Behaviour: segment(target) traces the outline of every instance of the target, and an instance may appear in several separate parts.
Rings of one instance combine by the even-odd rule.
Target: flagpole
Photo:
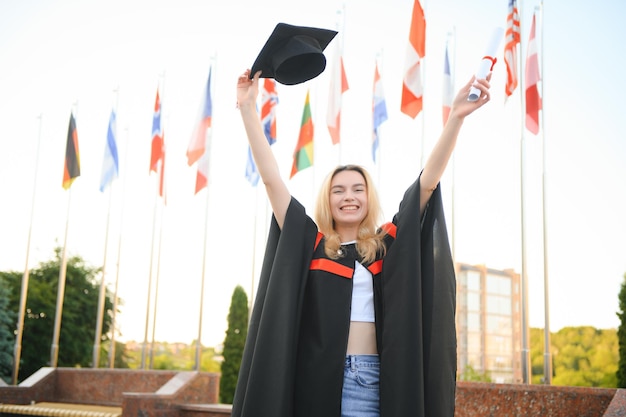
[[[126,182],[124,178],[122,178],[122,194],[120,216],[120,229],[118,239],[116,270],[116,275],[113,296],[113,302],[111,326],[111,344],[109,352],[109,368],[114,368],[115,364],[116,336],[117,319],[118,295],[120,268],[121,251],[123,238],[124,201],[126,186]],[[125,128],[126,134],[126,156],[128,153],[128,148],[129,140],[128,127]],[[127,157],[124,164],[125,170],[128,164],[128,158]]]
[[[100,351],[101,339],[103,323],[105,299],[106,295],[106,274],[107,252],[110,223],[110,213],[112,205],[112,184],[109,188],[109,197],[107,218],[106,223],[104,247],[103,267],[102,268],[98,304],[96,326],[94,340],[92,362],[92,368],[99,368]]]
[[[260,193],[258,183],[255,190],[256,196],[256,203],[254,206],[254,214],[252,250],[251,272],[250,293],[250,298],[248,301],[249,310],[248,313],[248,322],[250,322],[252,313],[253,303],[254,298],[255,278],[256,251],[257,243],[257,229],[259,205],[259,197]]]
[[[165,211],[163,206],[161,210],[159,233],[157,264],[157,269],[155,282],[154,301],[154,306],[152,311],[153,315],[152,322],[151,341],[150,348],[149,368],[153,370],[154,362],[154,353],[155,339],[156,327],[157,309],[159,289],[160,275],[160,266],[162,243],[163,220]],[[161,163],[161,170],[163,170],[164,161],[162,158]]]
[[[30,219],[25,260],[25,267],[22,279],[20,300],[16,339],[14,347],[14,356],[12,382],[13,385],[17,385],[21,352],[23,333],[24,321],[29,280],[29,255],[31,244],[31,239],[35,206],[36,190],[39,164],[41,140],[42,118],[42,113],[37,117],[39,121],[38,135],[33,186],[33,193],[31,201],[31,208]]]
[[[524,77],[522,77],[521,64],[522,59],[518,59],[517,62],[518,81],[520,94],[520,110],[523,114],[520,118],[520,190],[521,240],[521,291],[522,301],[521,305],[522,311],[521,317],[522,325],[522,342],[521,363],[523,384],[531,384],[531,371],[529,341],[528,302],[528,281],[526,251],[525,210],[525,187],[524,183],[525,171],[525,159],[524,110],[525,106],[524,93]],[[520,0],[520,5],[518,11],[520,18],[520,40],[524,39],[521,21],[522,4],[522,0]],[[519,50],[518,58],[525,56],[522,54],[523,42],[519,41]]]
[[[149,275],[147,293],[147,299],[144,332],[144,339],[142,347],[141,365],[141,369],[147,369],[148,330],[149,326],[150,315],[152,295],[152,285],[153,277],[152,268],[153,270],[154,247],[156,230],[158,199],[158,181],[155,196],[153,211],[153,219],[152,234],[150,254]]]
[[[377,134],[378,145],[377,146],[378,157],[377,170],[378,182],[378,186],[381,191],[382,187],[381,183],[382,179],[382,143],[379,131]],[[382,48],[376,55],[375,62],[375,66],[377,69],[379,61],[383,61],[383,52]],[[382,64],[381,64],[379,72],[381,79],[382,84]]]
[[[545,113],[543,109],[545,101],[543,87],[543,42],[544,38],[543,25],[543,0],[540,3],[539,10],[541,26],[541,50],[540,61],[542,80],[540,85],[541,89],[542,108],[541,113],[542,145],[543,145],[542,160],[543,173],[542,180],[542,199],[543,205],[542,209],[543,225],[543,246],[544,268],[544,364],[544,384],[550,385],[552,380],[552,362],[550,342],[550,310],[549,306],[548,253],[547,214],[546,192],[547,174],[546,164],[547,160],[546,156],[547,152],[545,128]]]
[[[210,161],[212,138],[213,123],[211,120],[211,126],[205,132],[205,148],[203,157],[206,157],[207,170],[206,171],[206,190],[205,213],[205,221],[203,245],[203,252],[201,278],[200,293],[198,329],[195,358],[195,363],[194,370],[201,371],[202,341],[202,333],[205,287],[208,240],[209,214],[210,193],[209,192],[211,179],[210,170],[211,166]],[[216,54],[210,58],[210,74],[214,73],[214,67],[216,67]],[[207,87],[207,94],[210,94],[211,89],[210,83]],[[213,78],[216,75],[212,75],[210,78],[212,84]],[[203,162],[201,159],[198,164]],[[210,96],[204,99],[210,99]]]
[[[334,86],[335,90],[339,90],[339,100],[342,101],[343,90],[342,69],[342,62],[344,42],[344,37],[343,30],[345,26],[345,3],[343,3],[341,9],[337,10],[337,15],[336,26],[337,32],[341,32],[340,36],[339,51],[335,53],[336,58],[334,64],[337,68],[334,68],[334,71],[339,74],[339,79],[333,75],[333,79],[331,79],[331,85],[338,81],[340,87]],[[338,165],[342,165],[342,156],[343,144],[341,140],[339,140],[338,159]],[[342,106],[340,104],[339,111],[339,121],[341,117]],[[334,99],[335,92],[331,90],[331,99]],[[339,135],[341,135],[341,123],[339,125]]]
[[[425,109],[422,104],[422,110],[421,112],[422,116],[422,124],[421,128],[422,132],[421,139],[420,164],[420,173],[422,168],[423,169],[425,161],[425,148],[424,144],[425,140],[425,121],[426,123],[425,114]],[[425,95],[426,85],[426,61],[425,56],[421,58],[422,64],[418,67],[421,74],[422,90],[422,103],[426,94]],[[426,20],[427,2],[424,0],[423,3],[424,5],[423,10],[424,16],[424,20]]]
[[[66,254],[67,250],[67,240],[69,227],[72,190],[70,186],[68,192],[65,233],[60,269],[57,296],[53,338],[51,348],[50,367],[57,368],[61,321],[65,289],[67,262],[67,258]]]
[[[113,198],[112,188],[113,188],[112,182],[109,187],[109,197],[105,232],[104,249],[103,262],[98,303],[96,326],[94,337],[92,364],[92,368],[99,368],[100,352],[102,333],[106,295],[106,272],[108,248],[109,235],[111,211]],[[114,91],[117,98],[118,91],[118,87]]]
[[[57,367],[60,333],[65,290],[67,263],[67,243],[71,209],[71,197],[72,189],[70,184],[68,187],[68,193],[66,219],[64,242],[62,252],[62,256],[59,274],[59,279],[57,293],[54,328],[51,349],[50,366],[54,368]],[[74,103],[75,110],[72,111],[70,121],[77,115],[78,109],[78,102]],[[76,149],[77,157],[78,155],[78,149]],[[67,157],[67,147],[66,149],[66,159]]]
[[[455,196],[456,198],[456,152],[453,151],[452,155],[451,174],[452,178],[451,185],[451,241],[452,258],[455,264],[456,262],[456,220],[455,216],[456,212],[455,204],[456,202]],[[452,37],[453,51],[453,62],[456,63],[456,27],[453,26],[452,32],[448,34],[448,42]],[[450,68],[450,83],[452,87],[451,91],[454,92],[455,81],[454,77],[457,72]],[[448,50],[447,46],[445,50]]]

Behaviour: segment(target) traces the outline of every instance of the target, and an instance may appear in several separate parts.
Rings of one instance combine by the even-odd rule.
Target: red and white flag
[[[405,64],[405,72],[403,80],[403,84],[401,100],[401,111],[414,119],[422,111],[422,99],[423,91],[421,75],[421,62],[425,55],[425,41],[426,23],[423,10],[420,4],[419,0],[415,0],[413,9],[409,39]]]
[[[341,52],[338,45],[335,49],[335,53],[330,83],[329,100],[327,118],[327,123],[331,138],[333,144],[338,144],[340,140],[341,116],[342,94],[349,89]]]
[[[527,52],[525,75],[526,95],[525,93],[526,102],[526,119],[525,124],[527,129],[535,135],[539,133],[539,112],[542,108],[542,102],[537,84],[541,79],[539,68],[536,37],[535,38],[536,23],[535,14],[533,17],[530,34]]]

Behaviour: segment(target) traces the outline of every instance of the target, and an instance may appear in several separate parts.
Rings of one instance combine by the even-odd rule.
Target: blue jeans
[[[345,359],[341,414],[342,417],[380,417],[379,404],[379,386],[380,364],[378,355],[347,355]]]

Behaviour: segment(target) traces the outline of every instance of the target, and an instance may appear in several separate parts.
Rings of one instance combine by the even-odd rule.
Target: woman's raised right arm
[[[256,101],[258,94],[258,87],[261,71],[257,72],[250,80],[250,70],[246,70],[238,79],[237,86],[237,103],[244,125],[254,160],[261,178],[264,184],[276,221],[282,230],[287,210],[291,200],[290,192],[282,178],[272,150],[265,136],[256,107]]]

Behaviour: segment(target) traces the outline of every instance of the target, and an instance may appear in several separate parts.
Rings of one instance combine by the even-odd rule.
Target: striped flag
[[[67,137],[66,152],[64,164],[63,178],[62,185],[65,190],[69,189],[73,182],[80,174],[80,161],[77,129],[76,122],[73,113],[71,113],[70,118]]]
[[[375,163],[376,161],[376,153],[380,143],[380,135],[379,128],[382,123],[388,119],[386,104],[384,96],[382,80],[379,72],[377,62],[375,68],[375,72],[373,88],[373,98],[372,102],[373,122],[372,158]]]
[[[443,83],[442,90],[443,94],[442,99],[442,108],[443,126],[447,123],[453,99],[453,90],[451,73],[449,57],[448,45],[446,44],[445,54],[444,61],[444,66]]]
[[[331,74],[328,110],[327,115],[327,123],[333,145],[340,143],[341,117],[342,94],[349,89],[341,52],[339,47],[336,46],[333,66],[333,70]]]
[[[542,103],[537,84],[541,79],[538,60],[537,44],[535,35],[536,23],[535,14],[533,16],[527,52],[525,75],[526,95],[526,119],[525,124],[527,129],[535,135],[539,133],[539,112],[542,108]]]
[[[212,118],[212,112],[211,83],[211,67],[209,73],[208,80],[206,85],[204,101],[201,113],[195,128],[186,153],[188,161],[188,165],[191,166],[201,158],[205,152],[207,132],[211,126]]]
[[[116,136],[116,115],[115,110],[112,110],[110,116],[107,133],[107,138],[105,146],[100,185],[100,190],[102,193],[105,189],[114,179],[118,177],[119,171],[119,163]]]
[[[265,135],[270,145],[274,144],[276,140],[276,107],[278,103],[278,96],[276,90],[276,81],[273,79],[265,78],[262,90],[261,120],[264,129]]]
[[[517,7],[517,0],[509,0],[508,7],[507,26],[505,38],[504,61],[505,59],[507,74],[507,79],[505,89],[506,97],[511,96],[518,84],[517,67],[517,46],[520,42],[520,20]]]
[[[158,87],[157,90],[154,108],[152,130],[151,156],[150,163],[150,172],[158,172],[158,166],[160,161],[162,161],[164,154],[164,147],[163,132],[161,126],[161,104]]]
[[[294,153],[294,158],[290,178],[291,178],[298,172],[313,165],[314,157],[314,128],[310,106],[310,95],[308,90],[307,90],[299,137]]]
[[[204,153],[198,161],[197,165],[197,169],[195,189],[195,195],[208,185],[209,167],[209,157],[208,153]]]
[[[414,119],[422,110],[422,100],[423,90],[421,76],[421,61],[425,55],[425,41],[426,23],[422,7],[421,6],[419,0],[415,0],[413,9],[409,39],[405,64],[405,74],[403,80],[403,84],[401,100],[401,111]]]
[[[163,198],[164,205],[167,203],[166,193],[165,174],[164,176],[165,171],[165,167],[166,151],[164,131],[162,131],[162,138],[163,142],[161,159],[158,168],[159,179],[158,180],[158,188],[159,196]]]
[[[272,145],[276,142],[277,135],[276,134],[276,110],[278,102],[278,96],[276,90],[276,83],[274,79],[265,78],[262,89],[261,120],[264,132],[269,144]],[[254,161],[250,147],[248,147],[245,175],[252,186],[256,186],[258,184],[259,174]]]

